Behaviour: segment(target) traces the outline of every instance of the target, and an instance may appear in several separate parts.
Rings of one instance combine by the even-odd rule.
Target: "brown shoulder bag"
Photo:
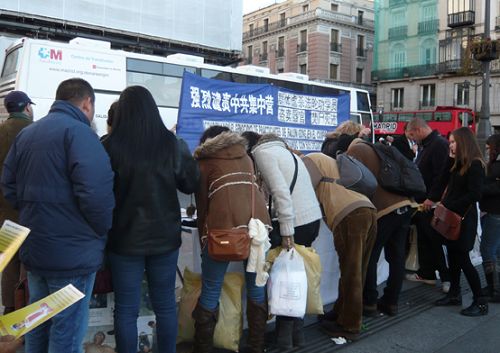
[[[248,259],[250,252],[251,239],[248,231],[248,227],[242,228],[218,229],[209,229],[205,220],[205,227],[208,245],[208,253],[211,258],[217,261],[240,261]],[[249,173],[251,178],[250,183],[251,190],[252,213],[251,217],[253,218],[255,205],[254,198],[254,177],[253,173]]]

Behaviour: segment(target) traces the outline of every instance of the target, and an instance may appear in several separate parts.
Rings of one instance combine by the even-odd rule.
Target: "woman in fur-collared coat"
[[[196,201],[198,212],[198,225],[199,233],[202,238],[202,291],[197,305],[193,313],[195,321],[195,339],[194,352],[201,353],[212,351],[214,331],[219,309],[219,299],[224,278],[229,262],[216,261],[209,256],[204,236],[207,228],[220,229],[229,229],[248,225],[252,212],[252,188],[254,188],[255,213],[253,218],[258,219],[267,225],[271,224],[267,212],[265,199],[257,187],[255,180],[253,164],[246,152],[247,145],[245,139],[223,127],[213,126],[205,131],[194,154],[199,163],[201,177],[199,190],[196,194]],[[265,295],[265,287],[256,287],[256,273],[245,272],[247,295],[247,315],[249,331],[248,338],[249,352],[260,353],[264,351],[264,336],[267,318],[267,305]]]

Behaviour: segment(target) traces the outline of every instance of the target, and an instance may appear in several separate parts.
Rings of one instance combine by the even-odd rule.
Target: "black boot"
[[[277,316],[276,319],[276,327],[277,345],[280,350],[287,350],[293,348],[293,336],[294,322],[292,318]]]
[[[461,295],[457,295],[448,293],[446,296],[441,299],[437,300],[435,303],[436,306],[461,306],[462,304],[462,300]]]
[[[305,345],[305,338],[303,329],[304,325],[304,320],[300,318],[295,318],[293,321],[293,332],[292,336],[293,346],[296,347],[304,347]]]
[[[264,345],[265,347],[265,338],[266,324],[268,316],[268,312],[267,303],[259,304],[251,300],[247,300],[247,308],[248,334],[248,340],[247,338],[248,346],[246,352],[251,353],[261,353],[265,352]]]
[[[218,306],[214,311],[207,310],[198,303],[193,312],[192,316],[195,321],[195,333],[193,349],[193,353],[208,353],[212,352],[213,346],[213,340],[215,327],[218,319],[219,310]]]
[[[488,313],[488,305],[487,301],[484,297],[480,297],[482,298],[474,299],[472,303],[468,308],[461,310],[461,314],[465,316],[468,316],[473,317],[487,315]]]

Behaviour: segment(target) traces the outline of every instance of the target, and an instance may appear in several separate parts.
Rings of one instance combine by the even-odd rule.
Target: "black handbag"
[[[280,227],[278,219],[273,219],[272,214],[272,195],[269,195],[269,208],[268,208],[272,226],[272,230],[269,234],[271,244],[271,248],[275,248],[281,245],[282,240],[281,238]],[[295,166],[294,174],[289,188],[290,192],[290,196],[292,194],[296,183],[298,171],[298,164],[295,155],[291,152],[293,158]]]

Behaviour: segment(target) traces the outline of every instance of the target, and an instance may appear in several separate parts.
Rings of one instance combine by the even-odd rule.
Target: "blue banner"
[[[188,144],[191,150],[194,151],[204,130],[210,126],[219,125],[226,126],[235,132],[253,131],[260,134],[273,133],[283,138],[291,148],[303,151],[316,151],[320,149],[326,133],[335,129],[340,123],[349,119],[350,115],[350,98],[348,93],[334,96],[315,96],[289,90],[267,84],[242,84],[205,78],[188,72],[184,72],[178,116],[177,135],[183,138]]]

